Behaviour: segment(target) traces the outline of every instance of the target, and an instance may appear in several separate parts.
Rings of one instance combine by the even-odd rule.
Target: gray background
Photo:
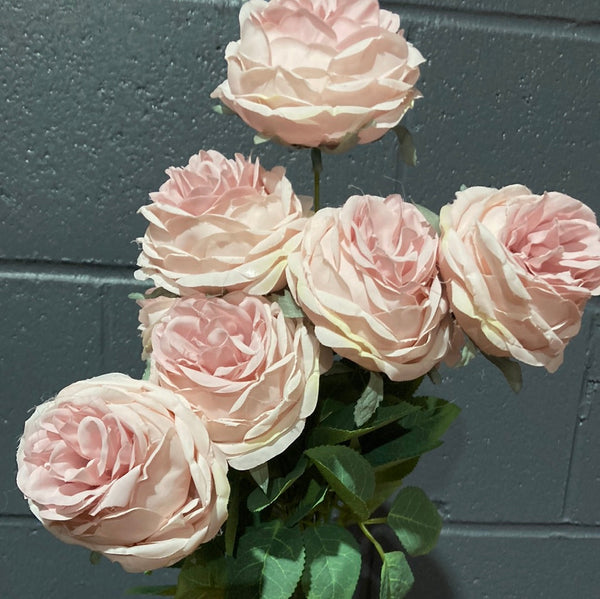
[[[115,370],[141,376],[136,308],[126,295],[140,286],[131,278],[138,249],[133,241],[146,227],[136,210],[165,179],[164,168],[184,164],[197,150],[213,148],[226,154],[255,152],[268,168],[284,163],[298,193],[311,193],[309,155],[266,145],[253,149],[252,134],[237,118],[215,115],[209,93],[225,77],[224,47],[238,36],[236,6],[169,0],[0,0],[0,384],[0,597],[25,599],[118,598],[127,586],[173,579],[173,571],[134,577],[107,563],[90,566],[87,550],[58,543],[33,520],[14,482],[14,450],[30,408],[75,380]],[[462,184],[500,186],[520,181],[537,192],[563,190],[598,210],[600,3],[596,0],[433,0],[386,6],[400,13],[407,36],[428,59],[418,86],[425,96],[405,120],[415,136],[420,165],[412,170],[398,165],[393,135],[339,157],[324,156],[323,203],[336,206],[357,190],[382,195],[396,191],[437,211]],[[435,391],[464,409],[442,448],[427,456],[410,482],[423,486],[439,506],[447,522],[438,547],[430,556],[413,560],[417,581],[410,599],[598,598],[600,589],[600,303],[590,302],[579,337],[568,347],[564,366],[553,377],[533,368],[526,369],[524,391],[515,397],[493,369],[478,359],[464,371],[444,374],[445,384]],[[361,584],[368,586],[368,569]]]

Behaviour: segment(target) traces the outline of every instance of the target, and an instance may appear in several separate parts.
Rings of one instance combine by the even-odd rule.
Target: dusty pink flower
[[[316,336],[323,345],[333,348],[336,352],[370,370],[383,371],[393,380],[411,380],[427,372],[441,361],[449,351],[453,330],[436,265],[437,235],[414,205],[405,203],[398,194],[384,198],[370,196],[353,196],[340,208],[325,208],[315,214],[307,223],[300,248],[289,257],[287,275],[292,294],[314,324]]]
[[[39,406],[27,421],[17,452],[18,471],[17,484],[28,500],[31,510],[49,531],[63,541],[84,546],[120,563],[126,571],[137,572],[169,566],[191,553],[198,545],[214,537],[226,519],[229,490],[226,459],[212,446],[203,424],[183,399],[172,392],[147,382],[137,381],[121,374],[109,374],[72,384],[61,391],[54,399]]]
[[[218,98],[260,134],[288,145],[319,147],[332,151],[342,151],[357,144],[369,143],[381,137],[386,131],[395,126],[420,94],[414,87],[419,75],[418,65],[425,59],[403,36],[398,15],[380,9],[377,0],[251,0],[242,6],[240,13],[240,40],[229,44],[226,49],[228,79],[213,91],[212,97]]]
[[[440,267],[456,319],[464,330],[483,351],[495,356],[511,356],[527,364],[546,367],[552,373],[562,362],[565,345],[579,330],[582,310],[589,296],[600,294],[600,232],[593,212],[581,202],[561,193],[551,192],[538,196],[522,185],[513,185],[499,189],[473,187],[457,193],[454,202],[442,208],[440,218],[442,237],[440,248]]]
[[[238,153],[232,161],[211,149],[192,156],[187,167],[167,169],[169,178],[156,193],[151,194],[152,203],[141,208],[140,213],[150,222],[145,235],[141,240],[142,250],[137,263],[140,268],[134,275],[140,280],[152,278],[156,285],[183,296],[198,292],[220,293],[224,290],[240,290],[259,295],[281,289],[285,284],[284,272],[288,253],[297,246],[299,232],[304,224],[303,205],[294,193],[282,166],[266,172],[257,162],[251,162]]]
[[[233,292],[221,298],[201,295],[174,300],[170,309],[152,331],[151,379],[161,385],[179,391],[202,417],[212,440],[226,456],[230,465],[243,471],[260,465],[286,449],[300,434],[307,418],[316,407],[320,369],[318,342],[300,319],[285,318],[278,304],[239,292]]]

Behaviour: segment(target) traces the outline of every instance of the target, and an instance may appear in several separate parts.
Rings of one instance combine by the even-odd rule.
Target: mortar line
[[[582,539],[600,539],[600,526],[588,525],[580,525],[568,523],[525,523],[503,522],[495,523],[473,522],[445,522],[442,528],[442,536],[455,536],[475,538],[483,537],[496,538],[538,538],[542,539],[553,538]]]

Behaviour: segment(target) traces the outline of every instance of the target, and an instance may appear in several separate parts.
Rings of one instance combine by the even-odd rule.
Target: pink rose
[[[377,0],[334,0],[327,2],[316,0],[249,0],[240,10],[240,40],[227,45],[228,78],[211,93],[263,136],[276,139],[283,144],[321,148],[331,151],[340,151],[378,139],[398,123],[420,93],[413,87],[419,76],[418,65],[424,61],[419,51],[404,39],[397,15],[380,9]]]
[[[226,519],[229,490],[226,461],[220,452],[212,446],[202,422],[176,394],[147,382],[137,381],[121,374],[109,374],[72,384],[64,389],[52,400],[38,406],[27,422],[17,452],[18,471],[17,484],[28,500],[33,513],[51,533],[65,542],[84,546],[120,563],[126,571],[137,572],[169,566],[191,553],[199,544],[213,539]]]
[[[170,309],[152,331],[151,379],[161,385],[179,391],[202,416],[212,441],[223,451],[232,467],[243,471],[260,465],[284,451],[302,432],[306,419],[316,408],[319,379],[319,344],[301,320],[285,318],[278,304],[239,292],[233,292],[221,298],[197,296],[174,300]]]
[[[150,223],[144,237],[140,240],[142,248],[135,277],[142,280],[152,278],[156,285],[183,296],[202,291],[208,293],[220,293],[224,290],[240,290],[259,295],[281,289],[285,284],[284,272],[288,253],[299,243],[298,234],[304,223],[302,203],[294,193],[282,166],[269,171],[237,154],[234,160],[229,160],[216,151],[210,150],[191,157],[187,167],[167,169],[169,178],[156,193],[151,194],[152,203],[141,208],[140,212]]]
[[[405,203],[398,194],[384,198],[370,196],[353,196],[340,208],[326,208],[316,213],[307,223],[300,248],[289,257],[287,275],[292,294],[314,324],[316,336],[323,345],[331,347],[339,354],[370,370],[383,371],[394,381],[411,380],[427,372],[441,361],[449,351],[453,329],[436,264],[438,241],[437,235],[414,205]]]
[[[581,202],[561,193],[551,192],[538,196],[522,185],[512,185],[499,190],[482,187],[473,187],[457,193],[455,202],[442,208],[440,218],[442,237],[440,248],[440,267],[455,317],[464,330],[484,352],[497,356],[511,356],[527,364],[546,367],[547,371],[554,372],[562,362],[565,344],[579,331],[581,314],[588,297],[600,294],[600,233],[593,212]]]

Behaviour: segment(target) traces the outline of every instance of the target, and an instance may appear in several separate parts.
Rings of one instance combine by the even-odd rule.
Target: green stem
[[[359,527],[363,533],[375,547],[382,560],[385,560],[385,553],[382,547],[366,527],[364,523],[360,522],[362,523],[358,523]]]
[[[318,211],[320,207],[320,175],[322,171],[322,165],[321,150],[318,148],[311,148],[311,156],[312,166],[314,177],[314,212]]]
[[[371,525],[386,524],[387,522],[387,518],[385,517],[381,517],[377,518],[372,518],[365,521],[364,522],[365,525]]]

